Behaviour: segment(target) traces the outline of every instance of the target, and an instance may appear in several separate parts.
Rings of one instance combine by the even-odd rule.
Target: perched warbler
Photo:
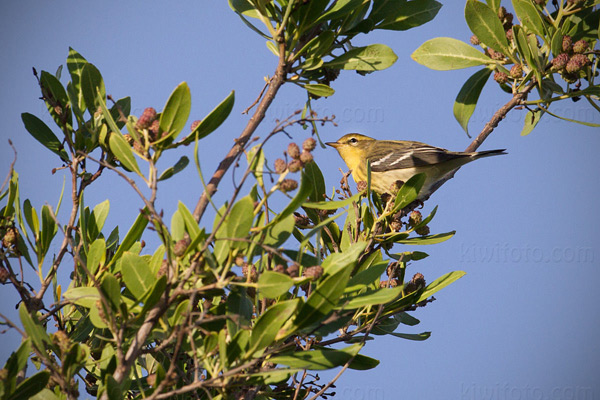
[[[419,200],[429,196],[437,183],[461,166],[482,157],[506,154],[504,149],[475,152],[455,152],[413,141],[377,140],[360,134],[352,133],[343,136],[335,142],[325,143],[336,149],[352,173],[355,182],[367,181],[367,160],[371,164],[371,189],[378,193],[393,193],[396,186],[405,182],[413,176],[419,173],[425,173],[427,178],[419,194]]]

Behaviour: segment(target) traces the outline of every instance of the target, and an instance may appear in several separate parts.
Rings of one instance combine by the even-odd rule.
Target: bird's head
[[[343,136],[335,142],[327,142],[326,144],[336,149],[342,158],[350,169],[356,169],[360,164],[365,162],[365,155],[371,144],[375,143],[375,139],[356,133],[351,133]]]

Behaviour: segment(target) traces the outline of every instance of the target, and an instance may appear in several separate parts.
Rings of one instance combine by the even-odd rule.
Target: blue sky
[[[410,272],[422,272],[429,282],[451,270],[465,270],[468,275],[436,295],[437,301],[413,313],[422,323],[404,332],[433,331],[429,341],[415,342],[380,336],[366,347],[365,354],[382,360],[377,370],[346,373],[338,382],[336,399],[600,399],[600,341],[600,314],[596,290],[600,277],[600,214],[597,210],[600,130],[545,117],[530,136],[520,137],[524,111],[512,111],[481,148],[507,148],[509,155],[485,159],[466,166],[425,205],[425,213],[439,204],[438,214],[430,226],[434,233],[458,230],[455,237],[442,244],[420,249],[431,256],[410,266]],[[6,139],[11,139],[17,149],[22,199],[29,198],[36,208],[57,202],[64,174],[50,174],[57,161],[24,130],[19,114],[30,111],[49,123],[31,67],[52,72],[65,61],[70,45],[101,70],[109,93],[118,98],[131,95],[133,113],[139,115],[145,106],[160,109],[177,83],[187,81],[193,97],[191,120],[200,119],[233,89],[237,100],[231,116],[221,128],[203,141],[199,152],[206,176],[211,174],[249,118],[240,112],[253,102],[264,83],[263,76],[272,75],[277,61],[262,39],[248,29],[223,1],[133,2],[36,2],[27,0],[0,5],[1,71],[0,175],[4,179],[13,156]],[[392,68],[364,77],[347,70],[332,85],[337,94],[313,103],[321,116],[336,114],[339,127],[326,126],[319,130],[324,140],[334,140],[348,132],[359,132],[376,138],[417,140],[454,150],[463,150],[470,142],[452,115],[452,104],[462,84],[476,69],[447,72],[431,71],[411,60],[410,55],[424,40],[444,35],[468,41],[470,34],[463,17],[464,2],[446,2],[434,22],[407,32],[378,32],[355,41],[355,45],[385,43],[400,57]],[[131,210],[140,208],[136,197],[118,177],[105,174],[103,183],[91,188],[85,202],[91,206],[111,197],[110,227],[119,224],[123,233],[132,221]],[[192,167],[166,183],[158,198],[161,206],[169,216],[180,199],[192,209],[202,188]],[[257,133],[263,137],[274,127],[274,121],[302,107],[306,94],[291,84],[283,88]],[[492,83],[485,89],[470,126],[476,134],[495,111],[510,98]],[[338,185],[343,163],[333,149],[318,149],[313,153],[325,176],[328,189]],[[552,110],[568,117],[587,117],[588,121],[600,123],[600,116],[582,102],[557,104]],[[1,312],[14,318],[15,291],[7,285],[0,287]],[[12,331],[1,337],[0,362],[4,362],[20,339]],[[270,145],[267,156],[273,161],[290,141],[283,137]],[[223,180],[217,199],[223,201],[231,194],[230,176]],[[300,129],[293,131],[298,143],[308,134]]]

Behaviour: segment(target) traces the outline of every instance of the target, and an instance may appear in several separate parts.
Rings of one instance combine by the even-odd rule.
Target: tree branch
[[[203,215],[209,202],[209,198],[215,194],[219,184],[224,175],[233,163],[260,124],[264,118],[268,109],[275,97],[279,89],[284,83],[287,75],[288,65],[285,59],[285,45],[280,42],[279,57],[279,61],[274,75],[271,79],[268,85],[268,89],[248,123],[240,135],[235,141],[235,143],[223,160],[220,163],[198,201],[193,214],[194,218],[199,222]]]

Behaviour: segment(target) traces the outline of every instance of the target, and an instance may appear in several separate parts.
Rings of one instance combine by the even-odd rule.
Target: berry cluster
[[[579,77],[579,72],[591,62],[587,55],[583,54],[589,50],[589,43],[585,40],[580,40],[574,43],[570,36],[565,35],[562,42],[561,53],[559,54],[551,61],[552,65],[551,70],[554,72],[558,72],[565,81],[569,83],[574,83]]]
[[[590,49],[589,43],[585,40],[580,40],[573,43],[572,37],[564,35],[563,39],[561,51],[551,62],[550,73],[559,73],[564,80],[568,83],[574,83],[580,78],[585,76],[585,67],[591,63],[590,59],[586,54]],[[500,84],[504,84],[511,80],[518,80],[522,78],[524,73],[523,66],[515,63],[507,74],[503,68],[498,67],[494,73],[493,79]],[[509,42],[516,46],[516,40],[513,33],[513,14],[507,11],[505,7],[500,7],[498,13],[498,17],[504,28],[506,37]],[[481,46],[487,56],[502,63],[507,63],[509,60],[506,55],[482,44],[477,36],[473,35],[470,39],[471,44]],[[566,5],[577,5],[585,0],[568,0]],[[538,5],[544,6],[547,0],[535,0]],[[537,46],[540,47],[539,39]]]
[[[283,159],[279,158],[274,161],[274,171],[280,175],[289,172],[294,173],[300,171],[307,164],[313,161],[312,151],[316,148],[316,141],[312,138],[307,138],[302,145],[302,152],[297,144],[293,142],[288,145],[287,150],[287,154],[291,159],[288,163]],[[286,193],[295,190],[298,186],[298,182],[293,179],[284,179],[280,184],[280,190]]]

